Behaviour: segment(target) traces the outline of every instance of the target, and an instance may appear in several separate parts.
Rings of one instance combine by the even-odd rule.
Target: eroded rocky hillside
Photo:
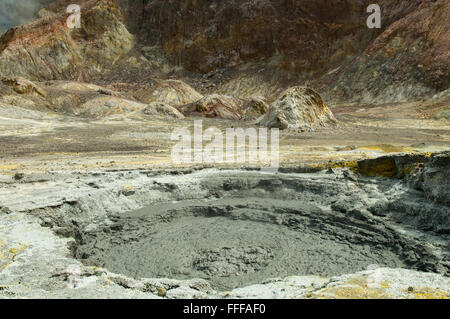
[[[311,0],[305,1],[279,0],[170,0],[99,0],[79,1],[55,0],[39,13],[43,18],[10,30],[0,38],[0,75],[5,76],[18,75],[35,80],[51,80],[55,79],[112,82],[151,83],[153,77],[174,77],[187,79],[203,93],[220,93],[243,97],[262,95],[274,100],[286,87],[294,85],[306,85],[320,91],[331,104],[361,103],[372,104],[412,101],[429,98],[449,87],[450,3],[444,0],[380,0],[382,28],[369,29],[366,24],[368,4],[374,1],[358,0]],[[67,5],[74,2],[82,5],[82,29],[68,29],[65,24],[68,14],[64,12]]]

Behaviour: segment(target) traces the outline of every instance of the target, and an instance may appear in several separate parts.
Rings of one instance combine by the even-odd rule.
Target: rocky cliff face
[[[382,11],[382,29],[369,29],[365,23],[369,14],[365,11],[372,1],[337,0],[333,1],[310,0],[302,1],[239,0],[235,1],[186,0],[176,1],[153,0],[145,6],[141,30],[146,30],[147,39],[152,42],[158,42],[164,47],[172,62],[192,71],[207,73],[219,68],[241,66],[246,63],[263,61],[265,67],[281,69],[303,84],[309,80],[322,91],[333,90],[329,98],[338,102],[382,103],[412,100],[441,91],[449,86],[449,67],[450,27],[447,17],[450,13],[450,4],[445,1],[409,1],[387,0],[379,1]]]
[[[384,103],[394,101],[400,101],[417,100],[430,94],[442,91],[448,88],[450,83],[449,69],[450,57],[450,23],[448,18],[450,14],[450,3],[446,1],[420,1],[414,5],[410,4],[412,9],[406,10],[405,14],[391,24],[386,26],[383,33],[373,41],[369,43],[365,50],[351,63],[344,67],[342,73],[333,84],[333,94],[342,101],[351,101],[367,103]]]
[[[378,0],[382,10],[382,29],[369,29],[366,24],[368,0],[307,0],[303,1],[283,0],[139,0],[84,0],[76,2],[82,5],[82,29],[68,30],[64,24],[68,15],[64,13],[65,6],[73,1],[55,0],[46,8],[56,14],[11,30],[0,39],[0,75],[18,75],[33,79],[89,79],[98,74],[108,74],[108,78],[122,79],[114,74],[130,68],[145,69],[141,64],[139,49],[145,45],[160,48],[163,55],[175,69],[164,70],[166,74],[178,70],[185,70],[184,74],[215,74],[219,69],[226,74],[217,80],[213,91],[245,97],[263,93],[271,95],[273,99],[289,85],[308,85],[323,93],[328,103],[381,103],[409,101],[429,97],[449,87],[450,26],[447,18],[450,13],[450,3],[445,0]],[[126,54],[135,54],[139,64],[120,62]],[[139,82],[149,81],[148,73],[141,75],[136,71],[134,81]],[[145,64],[161,58],[146,55]]]

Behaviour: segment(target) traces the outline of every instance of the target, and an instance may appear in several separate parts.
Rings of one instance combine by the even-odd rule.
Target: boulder
[[[100,95],[96,97],[89,100],[81,105],[77,108],[71,110],[73,115],[78,116],[89,118],[100,118],[121,115],[128,114],[134,112],[140,111],[146,107],[146,105],[141,103],[112,96]]]
[[[249,98],[246,102],[245,110],[243,115],[243,119],[246,120],[255,120],[263,115],[268,111],[269,107],[269,105],[263,97],[253,97]]]
[[[142,110],[143,114],[167,118],[183,119],[184,115],[179,111],[175,108],[171,106],[168,104],[160,102],[151,102],[147,107]]]
[[[104,112],[97,113],[99,104],[97,103],[101,101],[114,100],[107,97],[114,97],[118,100],[125,98],[120,92],[113,91],[97,85],[85,83],[65,81],[49,81],[45,83],[45,88],[48,94],[45,101],[49,108],[56,112],[63,114],[76,115],[83,115],[88,116],[92,115],[96,118]],[[94,108],[90,111],[84,110],[84,104],[92,106]],[[91,101],[95,105],[90,105]],[[141,106],[144,107],[145,103]]]
[[[37,94],[45,98],[47,94],[44,89],[41,88],[33,82],[21,77],[9,77],[7,78],[2,78],[1,81],[3,84],[9,87],[14,91],[19,94]]]
[[[155,102],[160,102],[174,106],[179,106],[194,102],[204,97],[193,88],[189,85],[181,81],[177,80],[166,80],[164,81],[158,81],[153,87],[141,94],[140,99],[144,102],[148,103]]]
[[[319,127],[328,127],[333,125],[337,122],[332,113],[324,103],[319,94],[310,88],[302,87],[292,87],[283,92],[270,106],[269,110],[258,121],[259,125],[271,128],[288,129],[299,129],[303,131],[312,131]]]
[[[225,95],[211,94],[213,95],[208,95],[197,101],[183,106],[179,108],[182,113],[186,116],[193,115],[208,117],[216,117],[226,119],[238,120],[242,118],[245,101],[234,97]]]

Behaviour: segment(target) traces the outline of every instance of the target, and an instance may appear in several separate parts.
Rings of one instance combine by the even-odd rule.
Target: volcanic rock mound
[[[5,78],[1,79],[1,82],[5,85],[13,89],[16,93],[21,94],[31,94],[36,93],[44,97],[46,96],[46,92],[41,88],[31,81],[28,80],[24,78],[18,77],[14,77],[10,78]]]
[[[170,118],[176,118],[181,119],[185,116],[181,113],[175,108],[165,103],[159,102],[151,102],[142,112],[146,115],[153,115],[165,117]]]
[[[333,125],[337,122],[334,116],[325,104],[319,94],[311,89],[304,87],[292,87],[283,92],[280,96],[270,107],[267,113],[258,120],[258,124],[262,126],[266,126],[270,128],[291,129],[299,129],[305,131],[311,131],[319,127],[325,127]]]
[[[158,81],[151,89],[146,91],[141,94],[140,99],[145,102],[149,103],[154,102],[160,102],[168,104],[174,106],[179,106],[194,102],[204,97],[193,88],[189,85],[181,81],[177,80],[167,80],[165,81]]]
[[[268,111],[269,107],[268,103],[266,101],[263,97],[251,97],[247,102],[247,106],[244,112],[243,120],[254,120],[265,114]]]
[[[244,106],[244,101],[240,99],[233,97],[225,95],[212,94],[205,97],[193,103],[188,104],[181,107],[181,111],[186,115],[198,115],[208,117],[217,117],[225,119],[232,119],[236,120],[241,119]]]

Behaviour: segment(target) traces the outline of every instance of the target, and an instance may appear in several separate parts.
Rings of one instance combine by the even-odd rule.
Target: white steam
[[[37,12],[41,9],[43,5],[49,3],[49,0],[0,0],[0,34],[6,31],[10,28],[14,26],[26,23],[32,20],[37,17]]]

